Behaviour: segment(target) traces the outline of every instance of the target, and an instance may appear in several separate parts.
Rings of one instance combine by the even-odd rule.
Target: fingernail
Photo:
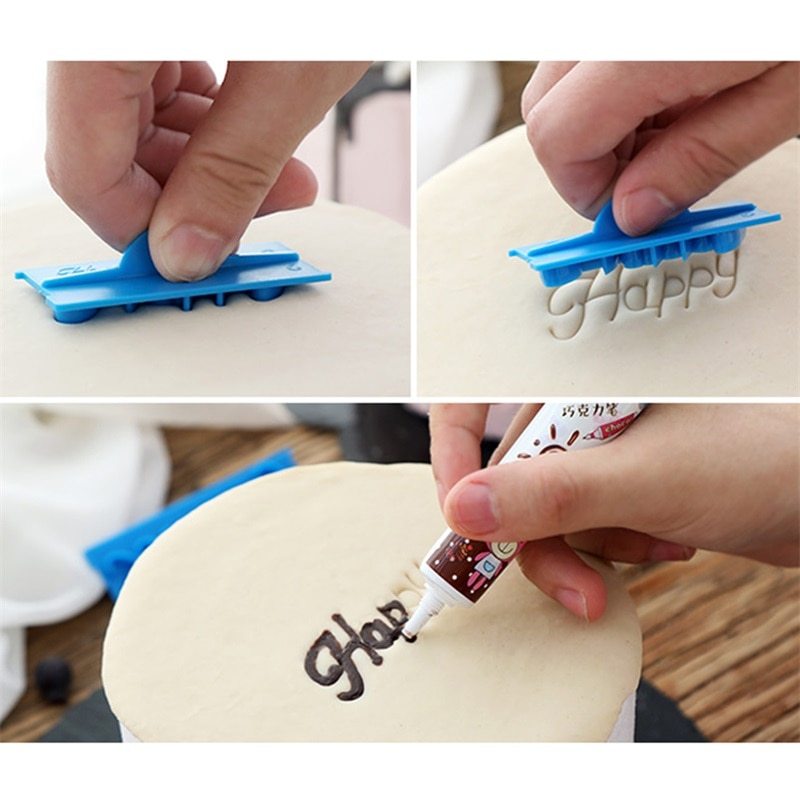
[[[674,205],[661,191],[649,187],[634,191],[623,198],[620,209],[622,226],[629,235],[634,236],[644,233],[655,227],[673,214],[676,210]]]
[[[458,492],[456,497],[452,515],[458,528],[466,532],[477,534],[489,534],[498,528],[498,517],[495,509],[493,494],[486,484],[470,483]]]
[[[688,560],[694,553],[694,548],[685,547],[681,545],[667,542],[656,542],[650,549],[648,556],[649,561],[675,561]]]
[[[565,607],[572,613],[585,621],[589,621],[587,600],[584,594],[575,590],[563,588],[555,591],[554,595],[554,599],[559,603]]]
[[[157,247],[158,262],[162,270],[170,280],[185,281],[193,281],[202,279],[214,272],[228,254],[229,243],[219,235],[193,225],[184,224],[176,227],[170,231]]]

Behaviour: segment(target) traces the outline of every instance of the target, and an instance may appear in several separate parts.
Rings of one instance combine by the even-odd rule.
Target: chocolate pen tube
[[[447,528],[428,553],[420,569],[425,579],[425,592],[418,606],[404,627],[403,636],[413,638],[428,621],[446,606],[470,607],[482,597],[521,549],[522,542],[486,542],[464,538]],[[500,464],[546,455],[599,446],[619,436],[638,416],[644,408],[643,404],[587,402],[583,403],[545,403],[501,459]]]

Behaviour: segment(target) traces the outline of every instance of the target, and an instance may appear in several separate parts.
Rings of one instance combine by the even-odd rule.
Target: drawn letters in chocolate
[[[336,694],[339,699],[345,701],[355,700],[364,694],[364,681],[353,659],[353,654],[360,649],[366,652],[373,664],[379,667],[384,661],[378,650],[389,648],[401,635],[402,629],[408,619],[408,613],[400,600],[393,600],[377,608],[384,619],[378,618],[361,626],[358,632],[347,623],[343,616],[337,613],[332,615],[333,620],[349,638],[343,646],[331,630],[325,630],[311,646],[305,657],[304,667],[307,674],[315,683],[325,686],[336,684],[344,675],[350,684],[345,690]],[[326,668],[320,665],[321,657],[325,652],[334,662]]]

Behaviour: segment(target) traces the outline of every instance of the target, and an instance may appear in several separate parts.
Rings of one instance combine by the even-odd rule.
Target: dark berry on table
[[[34,675],[36,684],[41,696],[46,702],[54,704],[67,702],[72,680],[72,671],[70,665],[65,659],[58,657],[51,657],[42,660],[36,665]]]

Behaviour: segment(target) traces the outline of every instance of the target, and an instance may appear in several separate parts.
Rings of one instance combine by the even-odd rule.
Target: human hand
[[[627,235],[641,235],[693,204],[747,165],[800,132],[800,64],[791,62],[546,62],[538,66],[524,91],[521,105],[530,143],[557,192],[578,212],[593,219],[613,193],[614,220]]]
[[[120,250],[148,226],[151,255],[162,276],[171,280],[198,280],[212,273],[237,245],[252,217],[311,204],[316,196],[317,181],[309,168],[291,156],[302,139],[363,73],[367,65],[353,62],[230,62],[224,82],[219,86],[210,67],[202,62],[52,62],[48,72],[48,136],[46,160],[49,179],[57,193],[103,239]]]
[[[577,556],[578,549],[612,561],[633,562],[688,559],[699,548],[735,554],[778,565],[797,566],[800,562],[800,406],[764,404],[667,404],[650,406],[636,423],[619,438],[600,447],[501,465],[496,464],[540,406],[523,406],[486,469],[481,470],[479,448],[488,409],[488,405],[453,404],[431,407],[431,460],[447,523],[461,536],[488,541],[526,541],[517,560],[524,574],[548,595],[582,618],[597,620],[605,610],[606,592],[601,576]]]

